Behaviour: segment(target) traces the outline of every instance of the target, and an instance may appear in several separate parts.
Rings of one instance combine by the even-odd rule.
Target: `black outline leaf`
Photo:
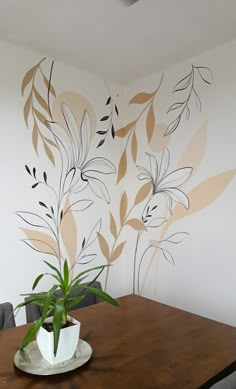
[[[105,116],[100,119],[100,121],[104,121],[108,120],[109,116],[109,115]]]
[[[37,187],[39,183],[36,183],[32,185],[32,187],[33,189]]]
[[[118,117],[119,115],[119,113],[117,105],[115,103],[115,110]]]
[[[26,164],[25,167],[25,168],[27,172],[31,175],[31,173],[29,168]]]
[[[114,126],[112,123],[111,129],[111,133],[113,140],[115,137],[115,131]]]
[[[180,116],[178,116],[177,119],[176,119],[170,123],[170,124],[167,128],[165,134],[165,136],[172,134],[177,128],[180,122]]]
[[[179,103],[175,103],[170,106],[167,112],[168,113],[171,111],[178,109],[181,107],[182,107],[182,105],[186,102],[177,102]]]
[[[173,90],[172,94],[173,93],[184,90],[189,86],[191,80],[192,72],[190,72],[190,73],[178,82]]]
[[[107,100],[106,105],[109,105],[111,101],[111,96],[109,96],[109,98]]]
[[[105,141],[105,139],[102,139],[97,146],[97,148],[101,146],[102,146]]]
[[[39,205],[43,207],[48,208],[46,204],[40,201],[39,200]]]

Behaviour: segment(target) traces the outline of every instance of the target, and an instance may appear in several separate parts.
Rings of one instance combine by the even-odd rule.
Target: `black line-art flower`
[[[52,132],[57,142],[61,156],[62,164],[64,164],[66,159],[67,164],[63,166],[64,175],[63,194],[69,192],[73,194],[80,192],[89,186],[96,196],[105,200],[109,203],[110,201],[108,190],[102,180],[97,178],[98,173],[99,174],[107,175],[116,173],[116,168],[108,159],[101,157],[96,157],[87,161],[87,158],[91,141],[91,130],[89,116],[86,110],[84,114],[79,128],[72,112],[64,102],[61,106],[63,116],[66,124],[66,129],[56,122],[47,122],[48,127]]]
[[[192,167],[186,167],[175,170],[169,173],[168,172],[170,160],[170,155],[168,149],[164,149],[162,155],[160,164],[158,164],[157,160],[152,154],[146,153],[149,158],[149,162],[150,166],[149,170],[141,166],[137,166],[139,173],[137,177],[141,180],[146,179],[150,180],[152,182],[153,190],[153,195],[159,193],[165,196],[167,202],[167,206],[171,214],[173,205],[173,201],[177,202],[181,204],[188,209],[189,207],[189,201],[186,195],[179,187],[187,181],[190,176],[192,172]]]

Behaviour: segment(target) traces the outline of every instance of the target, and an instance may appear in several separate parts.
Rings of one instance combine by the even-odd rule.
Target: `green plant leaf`
[[[42,318],[39,318],[38,320],[34,322],[32,326],[30,327],[25,336],[21,344],[20,349],[21,350],[23,350],[24,346],[25,348],[35,336],[42,324]]]
[[[66,306],[67,310],[68,310],[72,308],[85,298],[85,295],[81,294],[83,295],[75,296],[77,297],[68,298],[67,303],[67,308]]]
[[[69,272],[67,260],[65,260],[64,263],[64,270],[63,268],[64,278],[63,276],[64,280],[64,290],[66,293],[67,288],[68,290],[69,280]]]
[[[63,284],[64,284],[64,282],[60,272],[58,269],[45,260],[43,262],[47,264],[51,269],[55,271],[58,276],[60,280],[60,283]]]
[[[64,298],[62,297],[57,300],[55,304],[55,307],[53,319],[54,340],[54,356],[56,356],[57,352],[60,334],[62,321],[63,316],[65,309],[64,302]],[[67,316],[66,313],[65,311],[65,315]]]
[[[44,274],[40,274],[35,280],[33,284],[32,289],[33,291],[35,289],[39,282],[45,274],[43,273]]]
[[[103,299],[105,301],[113,305],[118,306],[119,306],[119,303],[109,295],[105,292],[99,289],[87,286],[84,286],[85,289],[89,290],[89,291]]]

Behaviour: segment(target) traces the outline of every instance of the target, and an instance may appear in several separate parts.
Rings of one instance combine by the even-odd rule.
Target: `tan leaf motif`
[[[125,127],[121,128],[116,131],[115,135],[119,137],[124,137],[129,133],[130,129],[134,127],[135,123],[136,122],[132,122],[128,124]]]
[[[121,242],[117,247],[116,247],[111,256],[110,262],[114,262],[121,254],[123,250],[124,244],[125,246],[126,241]]]
[[[141,230],[145,230],[146,228],[143,222],[140,220],[136,218],[135,218],[128,220],[125,224],[130,226],[134,229],[138,231]]]
[[[30,94],[26,101],[25,105],[24,106],[23,113],[25,122],[27,127],[28,127],[28,121],[30,109],[31,101],[31,94]]]
[[[121,179],[125,176],[127,169],[127,159],[126,150],[124,150],[124,152],[122,154],[119,164],[118,168],[117,185]]]
[[[65,215],[62,219],[60,226],[60,232],[62,240],[68,256],[67,258],[72,266],[74,263],[76,259],[77,255],[77,250],[78,234],[77,227],[73,212],[69,212],[65,213],[68,208],[69,208],[71,204],[70,205],[69,195],[64,206],[64,211]]]
[[[22,96],[24,93],[24,91],[26,87],[30,82],[31,81],[38,66],[37,64],[36,66],[34,66],[26,72],[25,76],[24,77],[22,83],[21,88]]]
[[[124,191],[122,197],[121,196],[120,207],[120,220],[121,226],[123,226],[126,216],[128,203],[128,199],[127,196],[126,191]]]
[[[57,148],[57,144],[53,141],[46,137],[44,137],[44,140],[49,144],[56,148]]]
[[[136,132],[134,131],[132,138],[131,146],[131,150],[132,156],[134,163],[136,163],[137,153],[137,143]]]
[[[44,143],[44,149],[46,153],[47,156],[54,166],[55,166],[55,160],[53,155],[50,149],[46,143],[44,141],[43,145]]]
[[[47,121],[46,117],[42,114],[38,110],[34,108],[34,112],[36,116],[41,123],[45,125],[45,124]]]
[[[144,200],[148,195],[150,191],[152,186],[151,182],[148,182],[144,184],[139,190],[135,198],[134,205],[134,206],[138,204]]]
[[[110,213],[110,230],[114,238],[116,239],[117,235],[117,227],[113,216],[111,212]]]
[[[21,228],[21,229],[24,233],[29,241],[24,241],[28,244],[33,248],[38,251],[43,253],[53,255],[57,257],[59,256],[58,252],[58,247],[56,241],[51,237],[45,233],[44,233],[37,231],[26,229]]]
[[[191,140],[178,163],[177,168],[181,168],[184,166],[190,166],[193,168],[193,172],[191,175],[191,177],[195,174],[201,163],[205,154],[206,145],[207,137],[208,122],[206,120],[199,129],[193,136]]]
[[[48,106],[46,102],[38,92],[36,88],[34,86],[34,94],[38,102],[45,111],[49,114],[49,111]]]
[[[109,251],[109,247],[107,243],[107,242],[103,236],[100,232],[97,232],[98,236],[98,240],[101,251],[104,256],[107,260],[109,263],[109,255],[110,257]]]
[[[188,196],[190,202],[190,206],[189,211],[185,208],[178,204],[173,211],[173,215],[168,219],[164,227],[165,232],[171,224],[172,224],[177,220],[186,216],[188,216],[203,209],[207,207],[217,199],[221,195],[236,173],[236,169],[226,171],[215,176],[211,177],[206,180],[202,182],[191,191]]]
[[[129,104],[144,104],[144,103],[149,101],[153,96],[155,92],[153,93],[149,93],[141,92],[136,95],[130,100]]]
[[[50,85],[50,93],[55,97],[56,97],[56,93],[54,88],[53,87],[51,83]],[[45,75],[43,75],[44,82],[48,90],[49,86],[49,82],[47,78],[46,79]]]
[[[155,117],[153,108],[153,104],[152,103],[149,109],[146,121],[146,130],[148,141],[148,143],[150,143],[152,138],[153,133],[155,125]]]
[[[32,141],[35,152],[38,154],[38,130],[39,130],[37,125],[35,122],[34,125],[32,135]]]

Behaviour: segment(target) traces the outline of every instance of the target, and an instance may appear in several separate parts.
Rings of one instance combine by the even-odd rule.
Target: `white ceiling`
[[[30,49],[36,50],[45,55],[97,74],[108,79],[124,83],[164,69],[169,66],[208,49],[222,44],[236,38],[236,0],[140,0],[132,6],[126,7],[123,0],[0,0],[0,39],[14,43]]]

